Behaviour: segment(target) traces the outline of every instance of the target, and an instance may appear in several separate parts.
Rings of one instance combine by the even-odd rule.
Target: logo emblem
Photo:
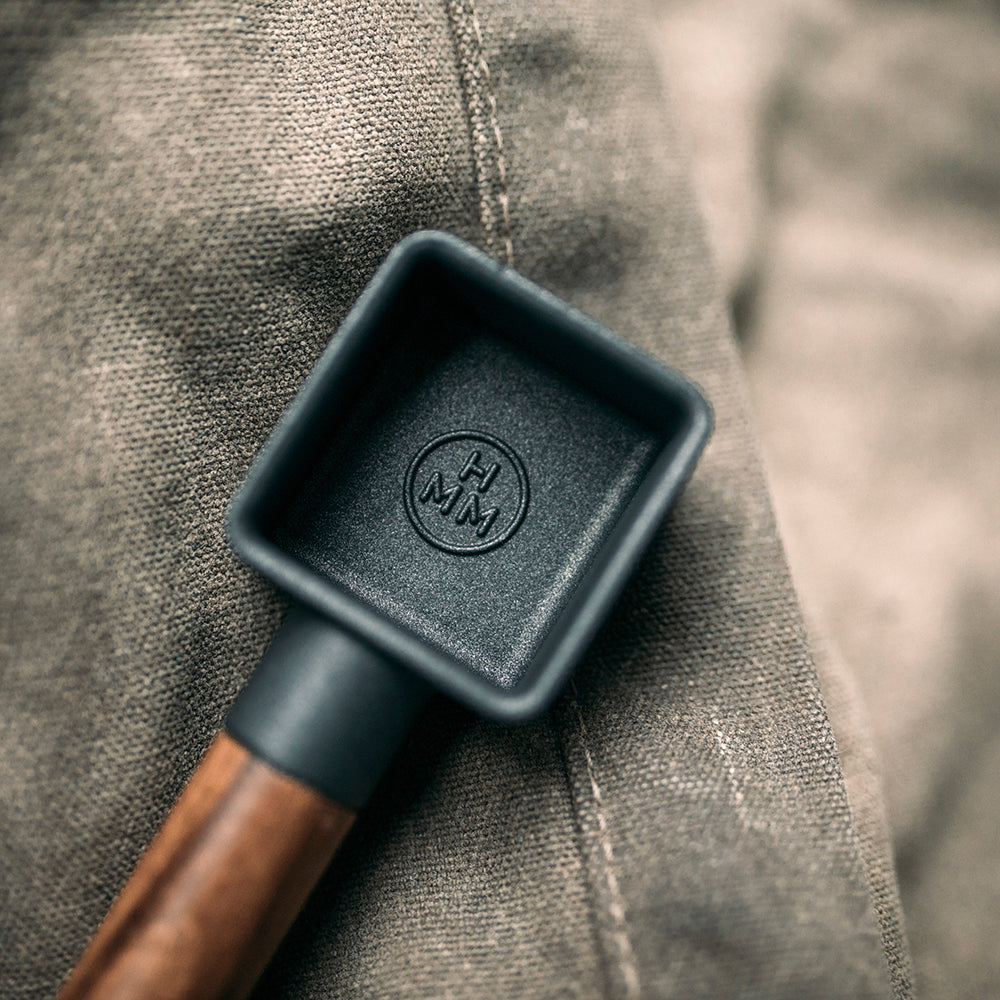
[[[523,463],[509,446],[493,436],[477,431],[456,431],[439,436],[423,447],[410,464],[404,481],[404,502],[411,524],[424,539],[441,550],[455,554],[479,554],[495,548],[513,536],[523,520],[528,507],[528,479]]]

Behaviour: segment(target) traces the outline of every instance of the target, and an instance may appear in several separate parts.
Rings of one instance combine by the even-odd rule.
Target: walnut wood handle
[[[218,735],[56,1000],[210,1000],[246,997],[352,824],[356,814],[263,762],[226,733]]]

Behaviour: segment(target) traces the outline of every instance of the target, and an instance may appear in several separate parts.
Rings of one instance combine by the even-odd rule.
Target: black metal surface
[[[326,580],[502,688],[509,688],[521,677],[600,544],[620,516],[652,460],[657,441],[650,431],[500,340],[461,329],[420,333],[421,360],[380,376],[362,403],[364,433],[334,433],[317,456],[314,467],[274,528],[275,543]],[[408,478],[411,465],[428,444],[454,434],[425,455]],[[473,466],[485,474],[459,477],[474,455]],[[485,492],[478,492],[485,475],[494,470]],[[490,439],[504,443],[507,453],[489,445]],[[496,511],[487,526],[484,512]]]
[[[357,810],[365,804],[396,749],[427,700],[431,688],[405,667],[392,663],[321,616],[300,607],[292,610],[229,713],[226,730],[252,753],[346,807]]]

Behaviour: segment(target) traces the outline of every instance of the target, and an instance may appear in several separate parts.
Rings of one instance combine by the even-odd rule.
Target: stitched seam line
[[[472,150],[480,201],[480,218],[489,248],[494,252],[502,253],[508,265],[513,266],[514,259],[506,160],[492,76],[486,59],[482,33],[477,13],[471,0],[446,0],[445,6],[457,52],[469,124],[472,134]],[[493,148],[492,167],[488,162],[489,148]],[[498,204],[499,214],[494,203]]]
[[[486,95],[490,110],[489,117],[497,148],[497,164],[499,183],[498,199],[500,203],[503,223],[503,237],[507,262],[513,268],[514,261],[509,202],[506,173],[506,164],[502,136],[499,124],[496,99],[488,63],[486,59],[480,25],[474,3],[469,0],[469,9],[478,51],[478,58],[486,86]]]
[[[626,1000],[640,1000],[641,987],[637,964],[630,938],[624,898],[617,878],[615,859],[602,796],[589,747],[587,730],[577,698],[576,684],[570,681],[571,702],[577,718],[580,739],[594,802],[598,825],[598,837],[609,900],[608,908],[612,921],[612,936],[618,951],[619,967],[624,983]]]

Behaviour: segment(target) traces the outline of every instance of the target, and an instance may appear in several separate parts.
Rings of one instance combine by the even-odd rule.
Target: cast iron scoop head
[[[545,709],[577,663],[697,461],[711,430],[711,408],[690,382],[528,281],[452,236],[426,231],[402,240],[373,278],[258,457],[231,510],[228,534],[241,557],[308,608],[479,713],[503,721],[525,720]]]

